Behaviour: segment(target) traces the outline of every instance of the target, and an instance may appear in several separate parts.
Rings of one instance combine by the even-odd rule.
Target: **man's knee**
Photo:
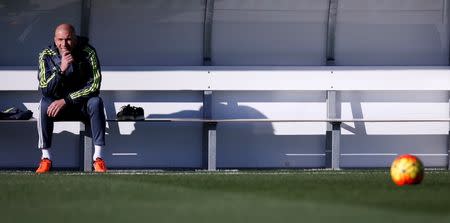
[[[52,100],[47,98],[42,98],[40,102],[39,109],[39,110],[41,113],[45,113],[46,115],[49,106],[52,102]]]
[[[89,99],[87,103],[87,106],[90,111],[103,111],[103,107],[104,107],[102,99],[99,97],[93,97]]]

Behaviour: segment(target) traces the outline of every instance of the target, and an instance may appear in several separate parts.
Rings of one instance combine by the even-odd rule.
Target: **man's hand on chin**
[[[60,68],[63,73],[67,70],[70,65],[71,64],[72,64],[74,60],[69,50],[68,50],[64,48],[62,51],[61,65]]]
[[[50,104],[47,110],[47,115],[50,117],[56,117],[64,107],[65,107],[66,103],[64,99],[58,99],[60,100],[56,100]]]

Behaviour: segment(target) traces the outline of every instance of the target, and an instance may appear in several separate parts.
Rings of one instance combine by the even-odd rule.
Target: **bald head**
[[[55,30],[54,42],[60,53],[61,54],[72,51],[74,48],[76,44],[76,35],[74,27],[70,24],[68,24],[64,23],[57,26]]]
[[[75,28],[70,24],[65,23],[58,25],[55,30],[55,35],[59,32],[69,32],[71,34],[75,35]]]

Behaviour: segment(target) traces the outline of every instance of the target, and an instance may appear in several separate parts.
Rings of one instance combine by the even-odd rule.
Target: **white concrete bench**
[[[146,119],[140,122],[195,122],[204,123],[204,134],[203,165],[205,169],[216,170],[216,127],[218,123],[283,122],[322,122],[330,124],[327,134],[327,143],[330,150],[327,159],[331,161],[330,168],[339,169],[341,124],[345,122],[450,122],[449,118],[429,118],[417,119],[407,117],[400,119],[341,119],[336,117],[336,91],[450,91],[450,69],[446,67],[103,67],[102,91],[203,91],[203,101],[204,115],[202,119],[178,118],[159,119],[155,118]],[[328,117],[323,119],[212,119],[211,110],[212,95],[214,91],[310,91],[327,91]],[[0,67],[0,75],[4,81],[0,82],[0,91],[37,91],[37,71],[31,68],[15,67]],[[90,139],[85,136],[84,163],[83,170],[90,171],[91,143]],[[108,122],[117,122],[114,118]]]

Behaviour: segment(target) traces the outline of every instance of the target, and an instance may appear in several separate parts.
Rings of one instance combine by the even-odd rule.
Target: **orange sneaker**
[[[94,172],[106,172],[107,168],[106,167],[105,161],[104,160],[100,158],[96,158],[96,159],[93,164],[94,168]]]
[[[47,158],[45,158],[41,160],[38,168],[36,171],[36,173],[44,173],[49,172],[52,166],[52,161]]]

